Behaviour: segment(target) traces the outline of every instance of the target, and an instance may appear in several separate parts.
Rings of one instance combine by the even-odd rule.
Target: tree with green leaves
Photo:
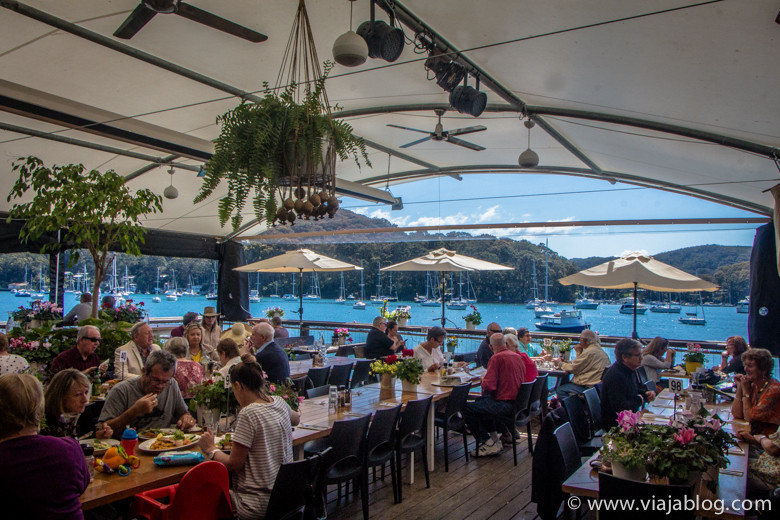
[[[79,246],[89,251],[95,266],[92,317],[97,317],[100,284],[105,278],[109,265],[109,252],[114,248],[135,256],[140,256],[139,244],[144,244],[145,229],[140,225],[140,217],[162,210],[162,198],[146,188],[133,193],[125,183],[125,179],[112,170],[102,173],[96,170],[87,171],[83,164],[46,167],[39,158],[30,156],[13,162],[12,171],[19,171],[19,177],[12,188],[7,200],[26,198],[28,192],[32,192],[32,200],[13,204],[8,219],[20,219],[26,221],[20,232],[20,239],[25,242],[40,240],[44,235],[60,233],[58,242],[44,244],[42,252],[59,252],[65,248],[74,248],[70,260],[71,265],[79,259]]]

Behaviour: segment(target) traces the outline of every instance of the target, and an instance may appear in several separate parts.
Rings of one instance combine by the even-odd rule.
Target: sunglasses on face
[[[83,338],[84,339],[89,340],[89,341],[100,344],[103,341],[102,338],[84,337]]]

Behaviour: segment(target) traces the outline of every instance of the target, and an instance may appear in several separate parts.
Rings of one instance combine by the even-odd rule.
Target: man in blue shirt
[[[639,386],[636,371],[641,365],[641,344],[636,340],[625,338],[618,341],[615,346],[615,362],[607,371],[602,380],[601,400],[602,422],[605,431],[617,425],[617,415],[624,410],[638,411],[644,402],[650,402],[654,400],[656,395],[654,391],[645,391],[644,387]]]

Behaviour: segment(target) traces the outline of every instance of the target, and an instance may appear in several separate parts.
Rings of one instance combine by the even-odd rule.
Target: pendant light
[[[353,67],[361,65],[367,60],[369,50],[366,41],[360,36],[352,30],[352,19],[353,4],[355,0],[350,0],[350,30],[337,38],[333,46],[332,51],[335,62],[346,67]]]
[[[524,121],[524,125],[528,130],[528,148],[519,155],[518,161],[519,165],[525,168],[535,168],[539,163],[539,157],[537,153],[530,148],[530,138],[531,130],[536,124],[529,118]]]
[[[179,194],[177,188],[173,186],[173,175],[175,174],[175,170],[172,166],[168,171],[170,175],[171,182],[169,186],[165,188],[163,194],[165,198],[170,199],[176,199]]]

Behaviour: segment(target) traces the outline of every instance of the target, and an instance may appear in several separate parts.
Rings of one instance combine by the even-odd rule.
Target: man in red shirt
[[[490,336],[490,345],[493,355],[488,363],[487,370],[481,384],[483,394],[481,398],[473,402],[468,403],[463,413],[464,418],[470,430],[479,444],[478,456],[497,455],[502,451],[502,444],[499,437],[497,423],[494,416],[511,414],[513,403],[524,380],[525,374],[525,367],[522,359],[514,352],[507,349],[503,333],[497,333]]]
[[[99,329],[93,326],[83,326],[78,329],[76,345],[70,349],[62,352],[53,361],[51,367],[51,373],[55,374],[60,371],[67,368],[73,368],[82,372],[88,375],[95,371],[100,365],[100,360],[98,356],[95,352],[98,346],[102,341]]]

